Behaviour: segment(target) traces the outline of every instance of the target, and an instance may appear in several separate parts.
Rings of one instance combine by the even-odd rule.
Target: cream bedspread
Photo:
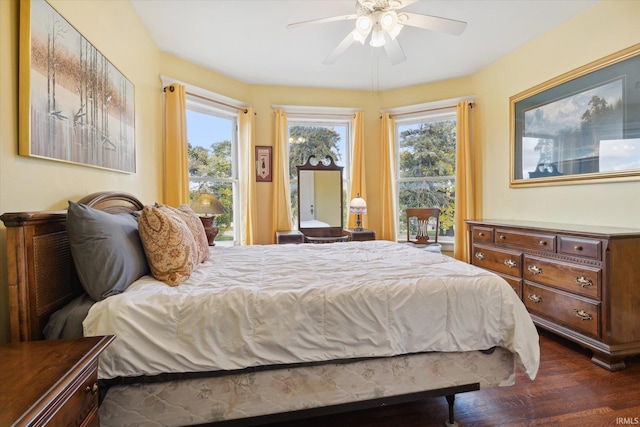
[[[176,287],[170,287],[147,276],[134,283],[122,294],[110,297],[95,304],[84,322],[84,336],[114,334],[117,338],[100,357],[99,378],[148,375],[163,373],[242,369],[246,367],[364,357],[380,357],[427,351],[455,352],[486,349],[501,346],[515,353],[517,361],[531,379],[535,378],[539,361],[538,335],[526,309],[508,284],[497,275],[442,255],[387,241],[337,243],[325,245],[282,245],[213,247],[211,259],[201,265],[186,282]]]

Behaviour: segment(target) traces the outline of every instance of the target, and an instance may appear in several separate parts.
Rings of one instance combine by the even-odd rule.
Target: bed
[[[146,274],[123,291],[91,305],[83,324],[85,335],[116,335],[116,339],[100,358],[99,374],[106,391],[100,407],[101,425],[151,424],[172,425],[248,425],[446,395],[450,411],[449,424],[453,425],[454,394],[495,386],[513,385],[517,365],[533,380],[539,364],[538,336],[527,312],[508,284],[496,275],[442,255],[384,241],[334,243],[330,245],[272,245],[210,248],[210,257],[198,266],[181,285],[170,287]],[[40,340],[51,317],[84,293],[70,252],[65,211],[3,214],[7,238],[12,340]],[[88,207],[113,214],[140,211],[145,205],[132,195],[118,191],[89,195],[78,202]]]

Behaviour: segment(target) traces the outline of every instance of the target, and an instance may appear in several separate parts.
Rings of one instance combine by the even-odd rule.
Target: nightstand
[[[0,425],[23,425],[98,426],[98,356],[113,340],[114,336],[20,342],[0,345],[0,385]]]
[[[348,241],[363,241],[374,240],[376,239],[375,235],[375,231],[366,229],[359,231],[352,229],[344,229],[345,233],[349,236]]]
[[[298,230],[292,230],[288,231],[276,231],[276,244],[297,243],[304,243],[304,237],[303,233]]]

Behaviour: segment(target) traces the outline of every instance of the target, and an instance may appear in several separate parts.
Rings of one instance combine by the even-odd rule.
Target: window
[[[215,225],[219,228],[219,232],[215,239],[216,245],[235,245],[238,241],[238,235],[235,226],[236,222],[238,183],[237,161],[238,139],[238,116],[237,111],[230,109],[224,109],[199,97],[187,95],[187,132],[190,202],[194,202],[202,191],[214,194],[226,209],[227,213],[215,217]]]
[[[398,239],[403,241],[407,233],[406,209],[414,207],[437,207],[441,209],[440,230],[430,229],[429,233],[433,234],[438,233],[439,242],[453,241],[454,232],[455,190],[456,126],[456,117],[455,108],[450,111],[428,114],[402,119],[396,119],[397,163],[397,192],[399,212],[399,222]]]
[[[336,119],[317,121],[306,119],[299,119],[288,117],[289,150],[290,197],[291,203],[293,224],[297,227],[298,221],[298,187],[296,166],[304,164],[312,154],[319,160],[329,155],[334,159],[335,164],[343,167],[343,206],[348,206],[347,200],[349,187],[350,134],[351,122],[350,118]],[[346,224],[347,209],[343,209],[343,223]]]

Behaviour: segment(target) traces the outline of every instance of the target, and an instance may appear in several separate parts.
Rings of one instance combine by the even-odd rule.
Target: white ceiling
[[[466,21],[468,26],[462,35],[456,36],[405,26],[398,38],[408,60],[397,65],[391,65],[383,49],[355,43],[332,66],[321,63],[354,27],[356,21],[339,21],[292,29],[285,28],[289,23],[354,13],[357,0],[130,0],[134,8],[160,49],[206,68],[249,84],[334,88],[379,91],[470,75],[592,6],[598,0],[424,0],[408,5],[405,11]]]

